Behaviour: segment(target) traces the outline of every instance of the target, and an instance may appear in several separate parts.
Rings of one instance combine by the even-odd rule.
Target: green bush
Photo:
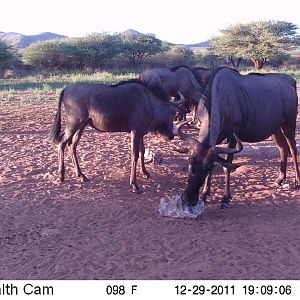
[[[24,50],[23,57],[23,61],[28,64],[36,66],[41,70],[62,70],[83,69],[116,68],[120,67],[136,69],[142,65],[148,57],[152,56],[162,51],[162,42],[150,34],[142,34],[138,35],[129,33],[125,34],[111,35],[105,33],[101,34],[94,34],[79,38],[71,38],[46,41],[33,44]]]
[[[17,66],[20,65],[19,54],[15,48],[9,44],[4,41],[0,40],[0,78],[4,77],[5,78],[9,78],[13,77],[15,73],[14,73],[13,69]]]
[[[189,48],[184,46],[169,46],[164,49],[165,50],[153,56],[146,61],[149,67],[166,67],[182,65],[189,66],[191,67],[195,65],[195,60],[196,58],[193,51]]]
[[[151,34],[144,34],[125,32],[118,35],[119,41],[119,55],[117,58],[117,62],[122,65],[127,65],[127,67],[135,69],[140,68],[144,64],[147,59],[162,51],[162,42],[153,35]]]
[[[4,41],[0,40],[0,68],[4,66],[6,64],[13,60],[16,60],[18,56],[16,51],[14,47]]]
[[[33,65],[43,70],[57,70],[68,69],[66,70],[89,68],[95,69],[107,63],[118,54],[118,38],[115,36],[107,34],[95,34],[80,38],[71,38],[45,41],[33,44],[24,50],[23,56],[23,60],[25,63]]]

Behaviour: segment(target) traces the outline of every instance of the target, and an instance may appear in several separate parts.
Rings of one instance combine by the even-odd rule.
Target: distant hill
[[[194,44],[179,44],[169,43],[170,45],[187,46],[185,47],[196,48],[205,48],[209,47],[209,42],[207,41],[203,42],[202,42]],[[127,30],[122,32],[121,34],[130,34],[138,36],[142,36],[144,34],[140,32],[132,29],[127,29]]]
[[[121,34],[129,34],[137,36],[141,36],[144,35],[144,34],[138,31],[132,29],[128,29],[125,31],[121,32]]]
[[[203,41],[205,42],[202,42],[194,44],[189,44],[183,45],[191,48],[206,48],[210,46],[208,41]]]
[[[36,35],[25,35],[18,33],[10,32],[6,33],[4,32],[0,32],[0,39],[1,39],[9,43],[18,48],[25,48],[29,46],[31,44],[37,42],[44,41],[52,39],[57,39],[66,38],[66,36],[48,32],[41,33]]]
[[[4,40],[18,48],[22,49],[27,47],[31,44],[37,42],[55,39],[67,38],[67,36],[62,35],[54,33],[48,32],[41,33],[36,35],[24,35],[19,33],[9,32],[8,33],[4,32],[0,32],[0,39]],[[209,46],[209,44],[206,40],[205,42],[202,42],[194,44],[177,44],[169,43],[172,45],[177,45],[189,47],[194,49],[197,48],[204,48]],[[140,36],[144,34],[133,29],[129,29],[125,31],[120,34],[130,34]]]

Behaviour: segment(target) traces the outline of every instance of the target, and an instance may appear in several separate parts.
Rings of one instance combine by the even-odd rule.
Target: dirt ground
[[[274,189],[273,184],[278,174],[279,159],[277,150],[271,140],[254,145],[244,144],[244,149],[234,161],[242,166],[232,176],[233,208],[223,210],[219,209],[223,186],[223,176],[221,168],[217,167],[214,172],[212,192],[203,214],[197,220],[163,218],[158,212],[160,198],[182,193],[186,183],[188,155],[171,151],[175,144],[186,145],[176,138],[169,143],[152,136],[146,137],[146,147],[162,153],[163,161],[160,165],[148,164],[151,179],[144,179],[138,171],[138,181],[144,192],[141,196],[133,194],[129,189],[130,159],[129,148],[130,134],[100,134],[91,129],[85,130],[78,148],[78,155],[82,169],[90,180],[87,184],[79,182],[75,177],[70,159],[66,157],[66,179],[64,184],[57,183],[57,149],[45,138],[53,120],[57,100],[46,104],[38,105],[1,107],[0,140],[0,279],[296,279],[300,279],[300,192],[286,187]],[[292,184],[294,180],[294,170],[289,157],[288,182]],[[296,141],[300,145],[300,130]]]

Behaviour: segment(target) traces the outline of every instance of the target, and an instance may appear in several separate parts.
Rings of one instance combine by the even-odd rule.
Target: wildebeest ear
[[[241,166],[231,163],[228,162],[228,161],[221,157],[217,155],[216,158],[216,162],[217,162],[223,166],[224,167],[228,169],[230,170],[228,171],[234,171],[239,167]]]

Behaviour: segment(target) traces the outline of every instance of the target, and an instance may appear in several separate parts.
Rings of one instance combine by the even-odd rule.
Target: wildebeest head
[[[230,163],[218,155],[223,154],[233,154],[242,151],[242,145],[240,141],[236,135],[234,135],[237,142],[236,148],[224,148],[215,146],[213,147],[204,143],[202,143],[196,139],[189,136],[181,131],[182,126],[188,122],[182,122],[176,126],[176,132],[180,138],[190,143],[190,154],[188,170],[188,180],[187,185],[184,191],[181,196],[182,201],[192,206],[197,204],[199,200],[199,188],[203,185],[208,174],[214,168],[215,162],[219,162],[222,166],[234,171],[238,166]]]
[[[183,95],[179,90],[178,93],[180,100],[176,100],[176,98],[172,100],[170,100],[170,103],[174,104],[177,110],[175,115],[174,120],[181,120],[181,121],[186,119],[186,114],[187,114],[192,111],[189,108],[189,102]]]
[[[175,104],[176,105],[178,110],[177,111],[174,120],[180,121],[185,120],[186,120],[186,115],[191,112],[190,107],[189,109],[190,104],[188,100],[188,98],[187,100],[179,90],[178,92],[177,92],[179,96],[181,101],[180,102],[177,100],[178,101],[171,100],[170,102]],[[177,103],[180,103],[179,106]],[[182,101],[183,100],[185,101]]]
[[[185,98],[181,95],[182,96],[180,100],[167,102],[161,101],[159,101],[159,106],[156,106],[155,122],[153,123],[150,131],[154,133],[162,136],[165,137],[170,140],[174,138],[174,126],[173,121],[176,114],[176,113],[181,112],[182,108],[180,107],[186,102]]]

